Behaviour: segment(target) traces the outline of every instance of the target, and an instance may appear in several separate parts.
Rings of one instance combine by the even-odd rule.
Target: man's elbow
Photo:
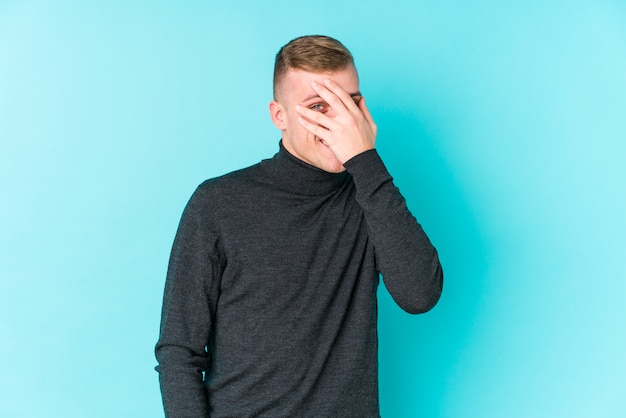
[[[437,262],[437,267],[426,277],[422,277],[414,291],[410,293],[406,299],[401,301],[397,301],[398,305],[405,311],[411,314],[420,314],[425,313],[434,308],[440,299],[443,288],[443,271],[440,264]]]

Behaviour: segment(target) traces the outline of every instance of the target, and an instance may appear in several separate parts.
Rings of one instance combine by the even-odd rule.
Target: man
[[[352,55],[339,41],[323,36],[306,36],[292,40],[280,50],[275,60],[274,99],[269,106],[271,120],[283,133],[278,152],[272,159],[200,184],[185,208],[172,250],[165,289],[160,338],[156,347],[161,388],[166,415],[174,417],[379,417],[376,292],[380,272],[393,299],[407,312],[420,313],[431,309],[440,297],[443,275],[436,251],[409,210],[374,147],[377,130],[361,93]]]

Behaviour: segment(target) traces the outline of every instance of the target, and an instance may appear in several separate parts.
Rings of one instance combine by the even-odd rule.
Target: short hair
[[[274,99],[277,95],[277,89],[280,82],[289,69],[302,70],[312,72],[325,72],[342,70],[350,65],[354,65],[354,60],[352,54],[342,43],[335,39],[327,36],[319,35],[308,35],[295,38],[289,42],[280,49],[276,56],[274,70],[273,87]]]

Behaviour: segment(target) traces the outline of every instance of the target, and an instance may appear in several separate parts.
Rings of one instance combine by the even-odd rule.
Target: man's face
[[[279,86],[276,99],[270,105],[270,112],[274,123],[282,132],[283,145],[292,155],[309,164],[328,172],[337,173],[346,170],[328,146],[322,143],[320,139],[302,127],[298,121],[299,114],[295,110],[296,104],[321,112],[332,118],[334,117],[333,109],[317,95],[311,85],[314,80],[321,84],[326,79],[332,80],[352,96],[357,104],[361,98],[357,72],[352,64],[344,69],[338,71],[326,73],[314,73],[301,70],[288,69]]]

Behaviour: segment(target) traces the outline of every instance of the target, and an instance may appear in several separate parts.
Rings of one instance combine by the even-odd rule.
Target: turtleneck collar
[[[296,194],[314,196],[320,196],[332,193],[348,180],[350,175],[345,171],[338,173],[330,173],[313,166],[301,160],[294,156],[285,149],[281,140],[279,144],[279,150],[272,159],[264,161],[264,165],[267,171],[271,176],[276,186],[286,191]]]

